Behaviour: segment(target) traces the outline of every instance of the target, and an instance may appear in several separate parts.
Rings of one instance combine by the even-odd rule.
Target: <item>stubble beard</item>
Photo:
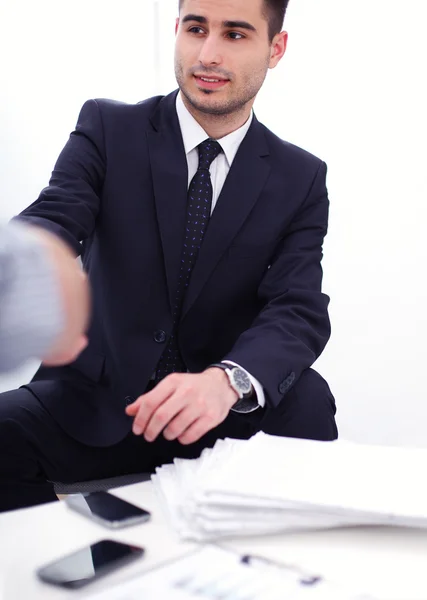
[[[229,117],[242,111],[248,103],[252,101],[256,96],[265,78],[265,74],[258,85],[251,85],[248,83],[238,95],[237,98],[225,100],[220,103],[204,103],[195,99],[193,95],[186,88],[185,83],[185,79],[182,67],[178,61],[175,66],[175,74],[177,82],[181,91],[188,102],[194,109],[203,114],[208,115],[222,117]],[[200,90],[206,98],[216,93],[214,90]],[[232,86],[232,83],[227,84]]]

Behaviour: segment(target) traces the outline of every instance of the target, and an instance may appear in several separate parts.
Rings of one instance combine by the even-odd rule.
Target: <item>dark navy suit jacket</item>
[[[58,233],[81,257],[91,280],[93,292],[93,316],[89,334],[89,346],[72,366],[52,369],[41,368],[29,386],[67,432],[80,441],[95,445],[108,445],[118,442],[130,431],[131,421],[124,413],[125,405],[143,393],[164,349],[172,327],[172,304],[177,282],[186,211],[188,175],[187,164],[175,106],[176,92],[165,97],[154,97],[134,106],[109,100],[89,100],[82,108],[76,128],[57,161],[48,187],[20,217]],[[240,364],[258,379],[265,389],[267,409],[286,401],[286,392],[320,355],[331,333],[327,311],[328,297],[321,293],[322,243],[327,230],[328,212],[325,163],[301,149],[281,140],[255,119],[238,151],[206,231],[185,300],[178,336],[183,358],[190,372],[200,372],[213,362],[228,359]]]

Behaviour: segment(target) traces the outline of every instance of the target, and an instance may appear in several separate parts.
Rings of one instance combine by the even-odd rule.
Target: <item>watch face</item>
[[[244,370],[239,368],[235,368],[232,372],[233,376],[233,380],[236,386],[243,394],[247,394],[251,391],[252,387],[250,379],[248,375]]]

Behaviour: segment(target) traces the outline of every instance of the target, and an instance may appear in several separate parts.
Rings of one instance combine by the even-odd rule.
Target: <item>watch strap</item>
[[[233,367],[234,366],[227,363],[218,362],[220,363],[214,363],[209,365],[209,368],[213,368],[214,367],[223,369],[224,371],[229,370],[231,370]]]

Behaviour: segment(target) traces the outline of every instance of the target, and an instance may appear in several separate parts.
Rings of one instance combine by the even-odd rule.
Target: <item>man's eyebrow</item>
[[[225,21],[223,22],[223,26],[224,28],[233,29],[244,29],[256,32],[256,28],[252,25],[249,23],[245,21]]]
[[[256,28],[252,25],[246,21],[234,20],[229,20],[222,23],[223,28],[230,29],[245,29],[251,31],[256,32]],[[193,14],[188,14],[181,19],[182,23],[191,22],[196,22],[200,24],[207,24],[207,20],[205,17]]]
[[[181,21],[184,23],[192,21],[199,22],[197,23],[205,24],[207,23],[207,19],[205,17],[196,15],[194,14],[188,14],[183,17]]]

